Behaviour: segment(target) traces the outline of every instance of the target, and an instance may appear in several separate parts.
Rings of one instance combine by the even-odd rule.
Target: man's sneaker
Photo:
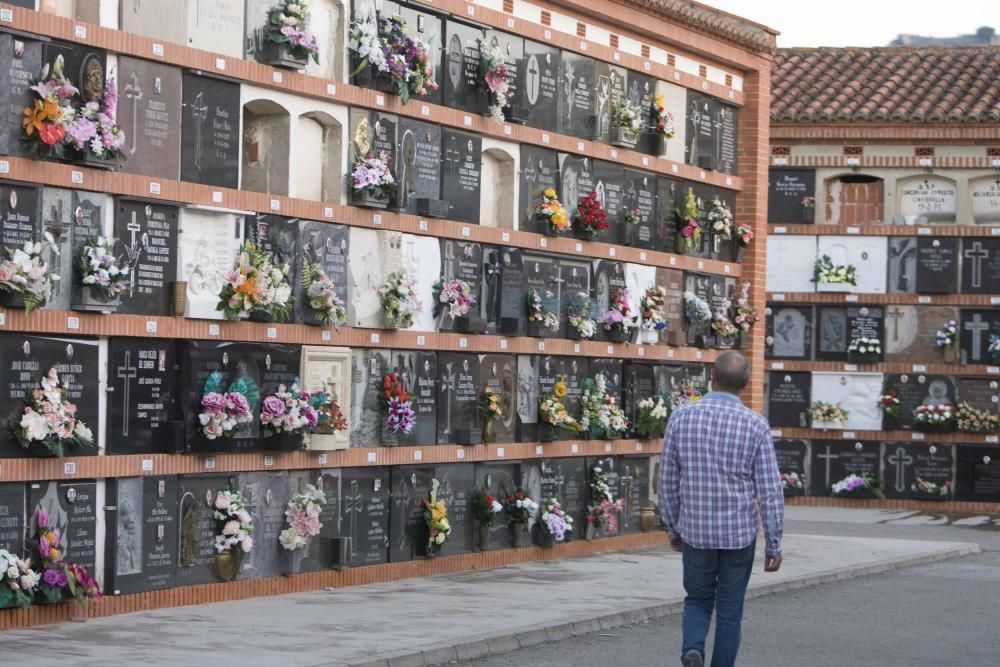
[[[704,660],[702,654],[695,649],[691,649],[683,656],[682,663],[683,667],[704,667]]]

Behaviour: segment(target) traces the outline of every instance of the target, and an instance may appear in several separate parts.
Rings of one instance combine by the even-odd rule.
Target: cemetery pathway
[[[660,627],[661,640],[642,642],[659,665],[668,633],[662,620],[627,627],[623,625],[676,613],[682,596],[679,555],[659,547],[573,559],[531,563],[507,568],[393,582],[384,584],[135,613],[77,624],[66,624],[3,632],[2,656],[9,662],[62,665],[68,660],[77,665],[158,664],[187,665],[417,665],[445,663],[555,640],[552,650],[567,658],[596,640],[603,647],[604,633],[619,637]],[[977,537],[990,531],[931,527],[949,540],[895,534],[920,528],[878,526],[879,512],[855,523],[830,524],[830,518],[803,511],[800,518],[818,521],[824,531],[798,530],[792,520],[786,531],[786,565],[775,575],[756,574],[750,582],[754,595],[783,591],[978,552]],[[640,665],[644,662],[578,657],[564,664]],[[799,611],[825,626],[832,621],[823,606]],[[487,664],[555,664],[552,658],[522,661],[527,652],[514,653],[510,661]],[[956,602],[944,593],[931,601],[953,616]],[[585,633],[601,633],[563,643],[558,640]],[[842,527],[862,534],[867,530],[882,534],[850,536]],[[917,607],[903,606],[900,614],[918,613]],[[856,620],[865,616],[848,610],[843,615]],[[795,517],[803,508],[790,508],[790,519]],[[885,633],[892,634],[895,626],[886,624]]]

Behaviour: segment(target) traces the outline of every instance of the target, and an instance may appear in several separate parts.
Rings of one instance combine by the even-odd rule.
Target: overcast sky
[[[900,33],[948,37],[972,33],[981,26],[990,26],[1000,32],[1000,0],[867,0],[835,0],[822,2],[797,0],[699,0],[704,4],[750,19],[779,31],[778,47],[809,46],[885,46]]]

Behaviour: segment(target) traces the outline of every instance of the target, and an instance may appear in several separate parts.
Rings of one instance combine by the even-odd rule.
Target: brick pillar
[[[744,352],[751,360],[751,381],[743,396],[745,403],[754,410],[763,411],[764,354],[766,291],[767,193],[769,156],[770,58],[760,57],[760,69],[746,73],[744,81],[745,106],[740,110],[738,132],[738,173],[743,181],[743,190],[737,194],[735,220],[752,224],[755,235],[754,243],[745,251],[741,279],[751,281],[751,299],[759,314],[759,321],[751,331]]]

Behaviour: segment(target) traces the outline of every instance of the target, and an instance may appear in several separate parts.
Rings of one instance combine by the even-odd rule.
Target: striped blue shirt
[[[763,516],[767,555],[779,555],[783,525],[783,492],[769,425],[764,418],[745,407],[737,396],[722,392],[710,392],[702,400],[676,409],[668,422],[662,455],[659,500],[661,518],[672,538],[679,537],[690,546],[701,549],[738,549],[747,547],[755,538],[758,530],[758,506]]]

